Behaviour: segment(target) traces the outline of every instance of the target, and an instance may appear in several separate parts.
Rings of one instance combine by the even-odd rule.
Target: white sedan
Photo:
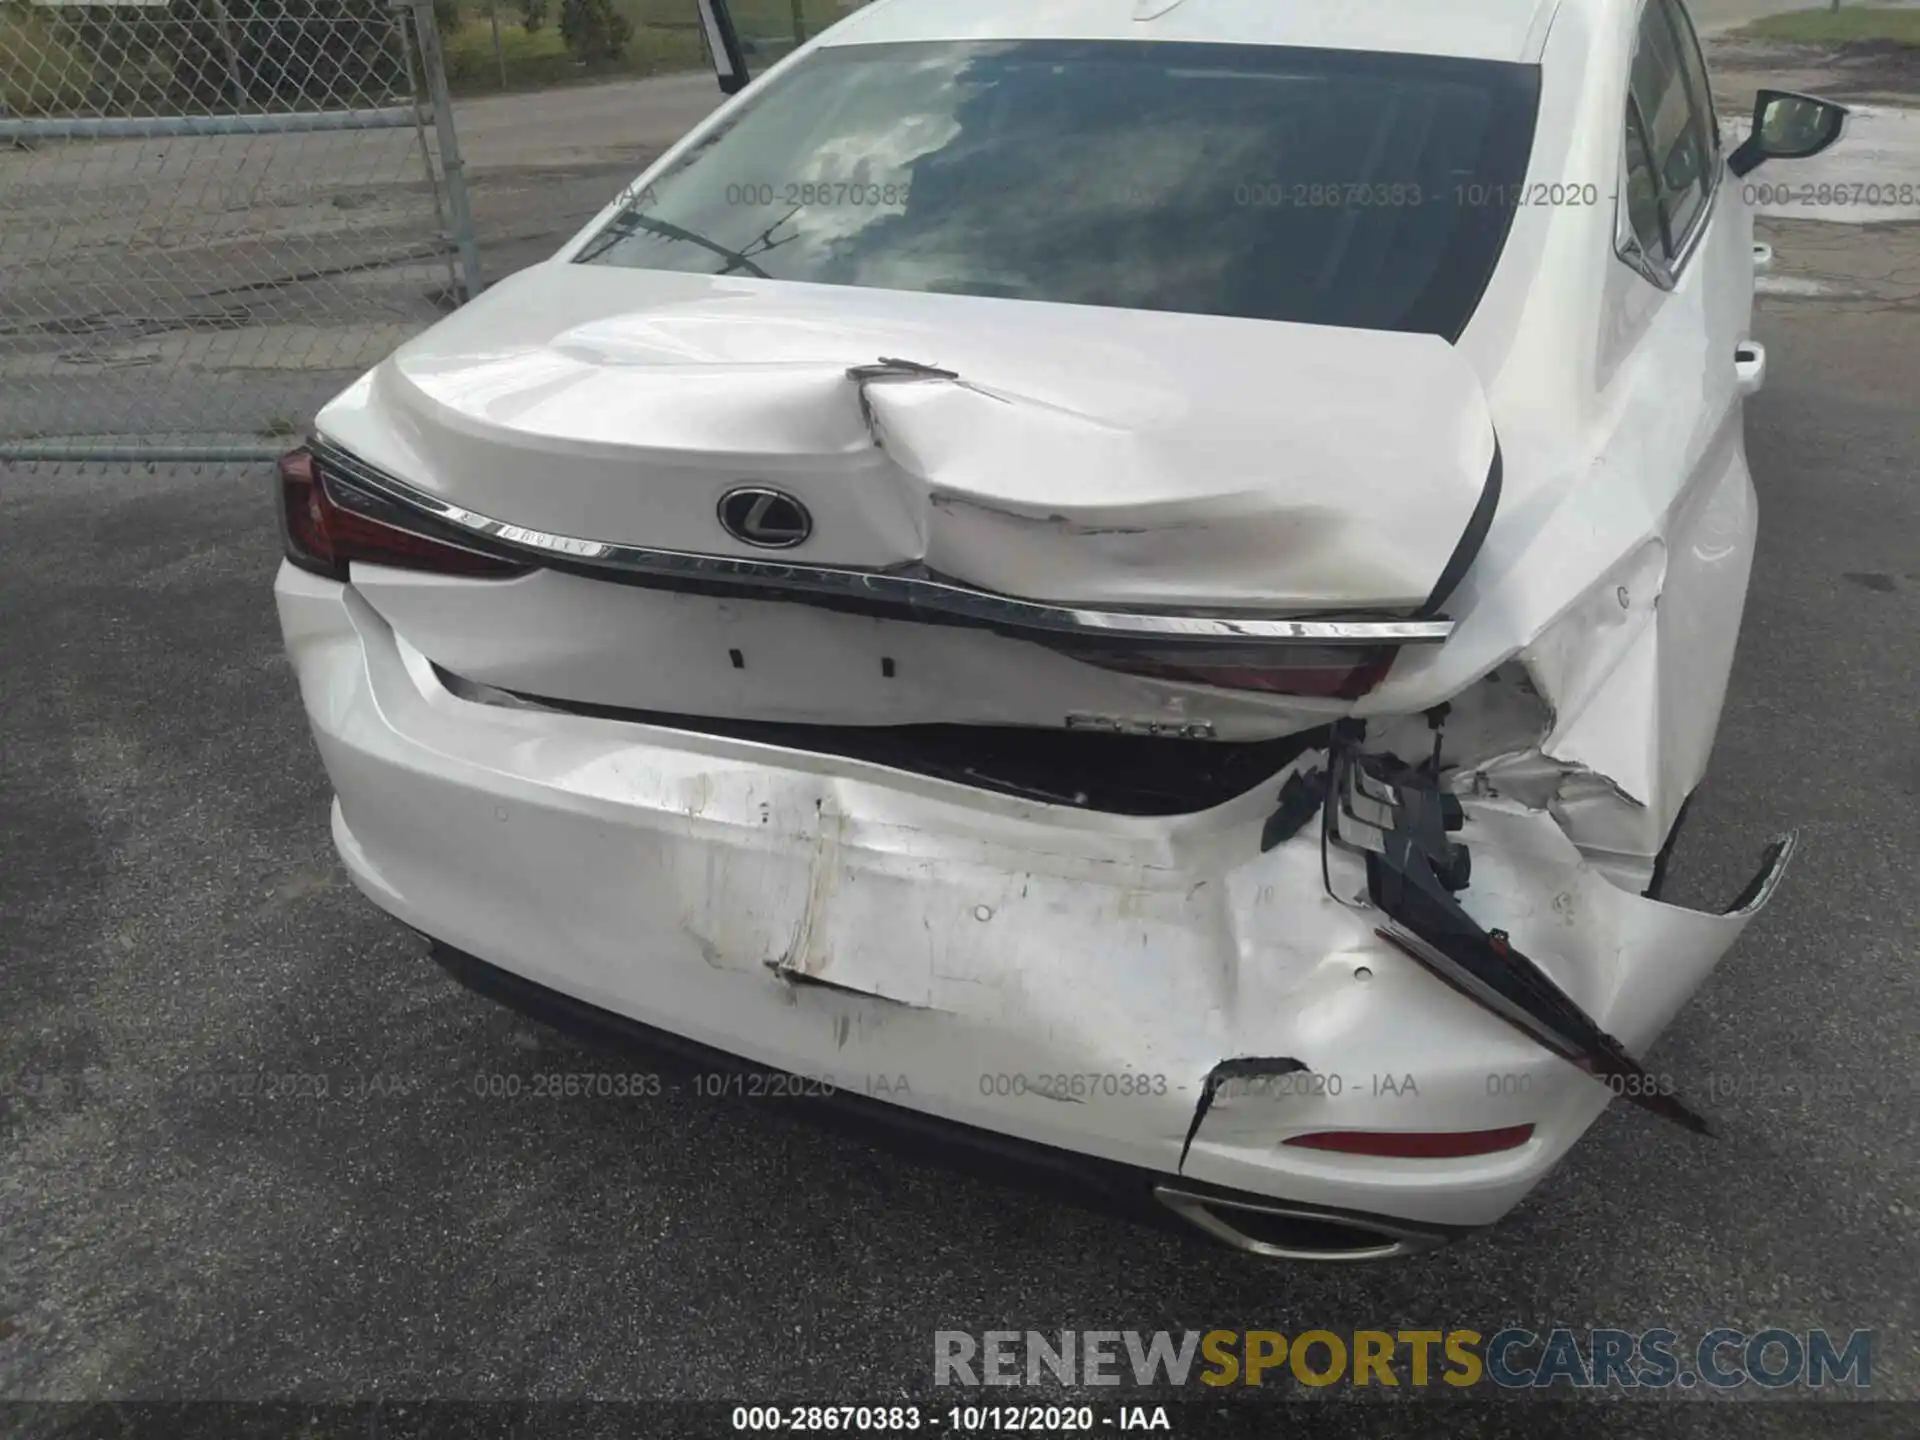
[[[978,0],[881,0],[751,81],[724,0],[702,0],[727,102],[564,247],[415,338],[332,401],[279,471],[287,555],[275,585],[285,639],[334,794],[333,837],[355,883],[469,985],[594,1035],[675,1047],[768,1093],[826,1095],[949,1156],[1069,1179],[1082,1192],[1270,1257],[1351,1260],[1409,1253],[1494,1221],[1530,1191],[1615,1096],[1696,1130],[1706,1123],[1641,1057],[1768,900],[1792,849],[1783,838],[1724,914],[1649,899],[1715,736],[1753,558],[1756,515],[1741,414],[1767,363],[1749,331],[1758,248],[1735,175],[1832,144],[1845,112],[1819,99],[1763,91],[1752,138],[1724,154],[1696,36],[1679,0]]]

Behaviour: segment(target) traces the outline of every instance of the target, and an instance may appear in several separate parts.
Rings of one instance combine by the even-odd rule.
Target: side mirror
[[[698,0],[699,19],[706,44],[721,91],[728,95],[736,94],[749,83],[750,78],[741,41],[726,0]]]
[[[1756,97],[1751,134],[1728,156],[1728,166],[1737,177],[1750,173],[1766,160],[1807,158],[1826,150],[1840,138],[1848,113],[1846,107],[1827,100],[1791,92],[1762,89]]]

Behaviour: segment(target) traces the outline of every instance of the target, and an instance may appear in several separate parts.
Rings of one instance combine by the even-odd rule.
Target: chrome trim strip
[[[1161,1204],[1202,1231],[1244,1253],[1263,1258],[1334,1263],[1368,1262],[1412,1255],[1446,1244],[1447,1236],[1371,1218],[1360,1220],[1277,1202],[1267,1205],[1220,1199],[1162,1184],[1154,1186],[1153,1195]],[[1217,1212],[1235,1210],[1302,1219],[1378,1234],[1381,1243],[1351,1250],[1315,1250],[1280,1245],[1256,1239],[1239,1230]]]
[[[1240,614],[1117,611],[1029,600],[973,588],[928,574],[803,565],[786,562],[641,547],[560,535],[508,523],[455,505],[392,477],[334,444],[316,437],[310,444],[314,459],[330,479],[493,542],[497,548],[518,558],[543,558],[671,584],[680,582],[767,590],[771,598],[907,610],[919,619],[1072,638],[1085,642],[1110,641],[1239,642],[1253,647],[1299,645],[1360,646],[1441,644],[1455,625],[1450,619],[1332,620],[1299,619]]]

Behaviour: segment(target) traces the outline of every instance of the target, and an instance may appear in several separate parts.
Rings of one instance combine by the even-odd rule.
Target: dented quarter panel
[[[1460,348],[1482,371],[1512,484],[1480,559],[1451,605],[1462,621],[1446,647],[1404,655],[1386,684],[1355,707],[1358,714],[1390,716],[1458,695],[1503,661],[1522,663],[1552,713],[1535,751],[1564,772],[1556,812],[1578,842],[1625,884],[1643,883],[1681,805],[1703,777],[1724,699],[1754,551],[1758,512],[1742,439],[1742,403],[1734,381],[1733,352],[1751,327],[1751,214],[1737,184],[1722,180],[1707,229],[1673,291],[1664,293],[1613,257],[1611,225],[1582,224],[1577,208],[1521,207],[1510,259]],[[1636,17],[1630,6],[1600,17],[1588,6],[1563,6],[1547,42],[1549,67],[1581,50],[1592,82],[1580,92],[1586,148],[1557,156],[1543,144],[1533,168],[1541,180],[1593,176],[1609,196],[1619,171],[1619,116]],[[1483,752],[1462,756],[1463,770],[1511,765],[1514,755]],[[1550,287],[1555,305],[1527,304]],[[1567,347],[1569,333],[1591,337],[1589,345]]]

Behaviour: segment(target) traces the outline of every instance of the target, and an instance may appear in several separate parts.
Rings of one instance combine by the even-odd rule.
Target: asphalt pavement
[[[648,1066],[568,1041],[460,991],[424,958],[422,945],[350,889],[328,843],[326,786],[279,643],[269,588],[279,552],[266,473],[231,467],[0,469],[0,1399],[580,1399],[869,1402],[929,1395],[936,1330],[1618,1327],[1874,1330],[1873,1395],[1920,1401],[1914,1341],[1920,1267],[1920,1002],[1915,674],[1920,673],[1920,444],[1912,379],[1920,363],[1914,227],[1792,226],[1777,238],[1783,263],[1818,244],[1823,275],[1858,278],[1860,294],[1768,293],[1756,331],[1770,349],[1770,382],[1747,413],[1763,526],[1748,613],[1713,766],[1676,859],[1671,899],[1724,904],[1776,830],[1798,827],[1802,849],[1778,896],[1648,1060],[1696,1086],[1711,1074],[1776,1077],[1715,1101],[1722,1138],[1702,1141],[1616,1103],[1551,1178],[1500,1227],[1433,1255],[1379,1267],[1275,1268],[912,1162],[806,1122],[781,1101],[703,1097],[676,1083],[651,1098],[502,1096],[496,1077],[636,1074]],[[1735,1433],[1814,1434],[1810,1411],[1742,1408]],[[1913,1434],[1919,1410],[1850,1417],[1847,1433]],[[1538,1414],[1519,1408],[1476,1416],[1480,1433],[1539,1434]]]

